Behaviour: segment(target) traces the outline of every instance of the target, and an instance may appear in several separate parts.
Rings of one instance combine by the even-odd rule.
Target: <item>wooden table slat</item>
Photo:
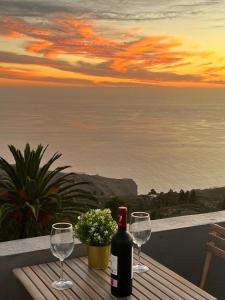
[[[175,297],[171,290],[171,295],[172,293],[174,297],[172,298],[170,294],[165,290],[161,290],[163,289],[158,288],[157,284],[151,281],[152,282],[148,282],[144,280],[142,279],[144,278],[139,277],[139,275],[136,276],[136,281],[140,283],[141,285],[145,286],[145,289],[152,292],[158,299],[169,300],[171,299],[178,300],[176,296]],[[181,300],[180,298],[179,300]]]
[[[146,287],[145,287],[136,280],[133,280],[133,288],[137,290],[141,293],[141,295],[140,299],[143,300],[149,300],[149,296],[151,300],[159,300],[159,297],[152,293],[152,291],[148,290],[147,292],[148,296],[146,296]]]
[[[48,275],[48,276],[51,280],[51,282],[52,282],[58,279],[59,277],[58,273],[57,273],[50,268],[47,264],[42,264],[37,266],[39,267],[39,268]],[[75,300],[79,300],[80,298],[74,293],[72,289],[69,289],[65,290],[62,292],[55,289],[54,290],[55,293],[59,293],[61,298],[59,299],[61,300],[63,294],[66,298],[64,299],[71,299],[71,298]]]
[[[72,277],[74,282],[75,281],[85,293],[86,294],[90,296],[94,299],[98,300],[105,299],[98,294],[100,293],[97,293],[96,289],[90,288],[90,286],[88,284],[89,279],[87,275],[84,281],[80,276],[79,272],[77,273],[75,269],[71,267],[71,264],[67,262],[65,262],[64,265],[64,270],[68,275],[71,279]]]
[[[135,278],[135,280],[133,280],[133,288],[134,287],[133,291],[133,295],[139,294],[140,293],[139,289],[136,289],[134,282],[139,282],[139,287],[142,286],[142,294],[147,292],[151,294],[151,300],[152,298],[152,297],[156,299],[170,300],[171,298],[167,296],[164,292],[162,292],[153,285],[152,284],[151,282],[144,282],[142,278],[140,277],[138,280],[138,274],[134,274]],[[111,271],[109,267],[108,267],[106,271],[107,273],[107,278],[110,278],[110,273]],[[86,258],[81,258],[84,259],[86,260]],[[174,298],[175,300],[177,299],[175,298]]]
[[[70,291],[71,289],[76,296],[77,297],[82,300],[85,299],[87,299],[87,295],[84,291],[78,284],[75,280],[71,280],[73,281],[72,289],[71,287]],[[53,262],[54,263],[48,263],[48,266],[54,271],[59,274],[60,274],[60,268],[57,263]],[[65,268],[64,267],[64,272],[66,276],[64,277],[68,278],[71,278],[65,270]],[[72,297],[72,295],[70,299],[74,299]]]
[[[100,270],[90,269],[88,266],[88,264],[87,257],[81,257],[78,259],[82,262],[83,266],[84,267],[85,267],[89,274],[91,273],[93,274],[95,279],[99,278],[99,277],[103,279],[107,285],[106,288],[107,293],[111,292],[110,291],[111,286],[110,283],[110,277],[106,270]],[[134,288],[133,291],[132,295],[127,298],[133,300],[137,299],[141,299],[139,298],[141,295],[140,293],[137,289],[137,292]],[[109,296],[112,297],[108,299],[117,299],[117,298],[111,295]],[[80,266],[81,267],[82,267],[81,263]],[[78,260],[75,261],[78,262]]]
[[[94,277],[97,278],[101,277],[107,284],[107,292],[109,293],[111,285],[110,284],[110,278],[109,273],[105,270],[98,270],[92,269],[91,271],[88,267],[88,264],[87,257],[80,257],[80,259],[85,267],[86,267],[89,273],[92,272],[94,273]],[[134,289],[132,294],[128,299],[134,300],[136,299],[140,299],[141,294],[140,293],[138,290]],[[113,299],[117,299],[115,296]],[[113,297],[111,294],[110,297]]]
[[[178,289],[177,288],[178,295],[174,292],[169,289],[165,289],[166,286],[161,284],[162,277],[158,278],[158,282],[155,278],[154,274],[152,274],[152,278],[148,278],[148,280],[144,281],[145,277],[145,274],[148,274],[149,272],[145,273],[140,274],[142,275],[136,274],[135,273],[135,278],[134,282],[138,282],[148,290],[148,294],[149,292],[153,295],[150,297],[156,297],[156,299],[160,299],[167,300],[171,299],[178,300],[184,299],[187,300],[191,300],[196,299],[191,297],[186,297],[187,295]],[[110,268],[108,266],[107,272],[109,278],[110,275]],[[86,258],[80,258],[86,261],[88,259]],[[180,296],[182,295],[183,297]]]
[[[36,266],[31,266],[31,268],[41,279],[42,277],[43,282],[45,282],[51,291],[58,300],[67,300],[70,299],[60,291],[57,290],[51,287],[51,285],[54,280],[45,273],[41,268],[41,266],[40,266],[34,265]]]
[[[102,288],[108,293],[109,288],[110,284],[110,280],[105,272],[100,270],[90,269],[86,263],[81,259],[79,258],[71,261],[83,270],[83,271],[88,273],[90,279],[91,278],[97,285],[100,283]]]
[[[46,298],[42,295],[40,291],[29,278],[24,272],[23,270],[18,268],[13,270],[14,275],[17,277],[24,286],[28,292],[29,292],[33,299],[46,300]]]
[[[169,290],[166,288],[159,282],[153,278],[150,277],[150,278],[149,282],[147,279],[146,281],[144,277],[140,277],[137,273],[136,277],[136,281],[140,281],[138,282],[143,285],[147,289],[151,291],[153,293],[160,299],[171,300],[169,299],[180,300],[184,298],[180,297],[175,293],[171,290]],[[191,300],[190,299],[186,299],[189,300]],[[193,300],[193,298],[191,299],[192,300]]]
[[[25,267],[23,268],[22,268],[24,272],[32,281],[41,292],[46,299],[51,300],[57,300],[57,298],[51,292],[47,287],[47,284],[41,280],[35,272],[29,267]]]
[[[154,260],[150,257],[143,253],[142,252],[141,259],[142,257],[142,262],[145,263],[158,274],[160,273],[165,278],[169,281],[186,291],[188,293],[195,293],[196,299],[200,299],[215,300],[215,297],[214,297],[190,282],[176,273]]]
[[[135,282],[139,281],[140,285],[145,286],[145,290],[147,289],[149,294],[149,292],[157,298],[154,299],[159,299],[168,300],[172,299],[177,300],[183,300],[181,299],[189,300],[198,299],[200,300],[197,294],[196,293],[195,297],[191,297],[175,286],[175,288],[176,292],[170,290],[166,285],[162,285],[161,283],[162,277],[157,280],[155,280],[154,275],[154,273],[151,279],[145,281],[145,275],[149,273],[142,273],[141,276],[137,274],[135,274]],[[87,257],[82,257],[80,258],[86,265],[87,263]],[[133,289],[133,295],[137,297],[136,293],[140,294],[138,290]],[[109,279],[110,272],[110,268],[108,266],[107,272],[108,276],[105,277]],[[169,281],[168,283],[172,288],[173,286],[169,284],[171,283]],[[94,272],[100,272],[96,270],[95,270]],[[166,282],[164,279],[164,283]]]
[[[166,292],[168,296],[178,300],[180,299],[191,300],[196,299],[203,300],[206,298],[199,297],[196,293],[194,298],[192,295],[191,297],[189,291],[187,290],[183,291],[182,286],[177,286],[176,282],[167,277],[162,276],[165,274],[159,274],[156,270],[152,271],[152,265],[148,264],[145,264],[149,266],[149,271],[145,273],[143,273],[141,279],[145,279],[147,282],[151,282],[158,290]]]
[[[109,266],[106,270],[96,270],[88,267],[87,256],[66,260],[64,264],[64,269],[65,277],[71,279],[74,283],[72,288],[67,290],[61,291],[56,290],[51,287],[51,283],[58,278],[60,271],[60,267],[59,262],[55,262],[16,269],[14,271],[15,276],[19,279],[33,298],[35,300],[107,300],[118,299],[110,294],[110,270]],[[133,294],[125,299],[130,300],[215,300],[217,299],[190,282],[146,255],[142,254],[141,259],[143,263],[149,266],[149,272],[138,274],[134,273],[133,288]],[[138,259],[135,253],[134,260]]]
[[[196,299],[201,300],[205,300],[205,297],[203,297],[192,290],[177,282],[170,278],[165,278],[164,276],[160,276],[157,272],[152,271],[152,266],[151,266],[148,272],[149,273],[143,274],[143,278],[153,283],[153,279],[154,280],[154,284],[157,288],[161,290],[161,289],[165,290],[166,287],[167,292],[170,296],[174,294],[174,298],[179,299],[191,300]]]
[[[31,278],[32,281],[42,293],[46,299],[51,300],[58,300],[54,295],[48,288],[48,287],[47,283],[41,279],[39,274],[38,276],[38,273],[34,272],[31,267],[24,267],[23,270],[29,278]]]
[[[99,293],[103,298],[104,299],[111,299],[108,292],[109,288],[109,283],[106,283],[100,276],[96,277],[94,273],[92,277],[92,275],[87,265],[84,265],[86,266],[86,270],[85,267],[82,268],[82,262],[80,265],[78,259],[75,260],[71,259],[69,263],[71,264],[71,266],[79,275],[84,281],[87,284],[91,287],[95,289],[97,293]]]

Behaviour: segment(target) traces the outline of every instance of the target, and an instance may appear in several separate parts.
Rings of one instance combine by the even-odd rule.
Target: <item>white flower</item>
[[[77,223],[74,228],[78,238],[83,242],[90,245],[105,245],[109,243],[113,233],[116,229],[116,223],[112,218],[111,213],[109,209],[92,209],[79,217]]]

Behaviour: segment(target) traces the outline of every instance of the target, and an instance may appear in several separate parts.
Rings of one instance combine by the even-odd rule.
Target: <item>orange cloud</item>
[[[210,73],[225,72],[225,65],[220,65],[222,66],[216,66],[208,68],[207,67],[205,71]]]
[[[182,43],[176,39],[164,36],[153,36],[151,37],[146,37],[123,46],[125,47],[121,51],[116,52],[111,65],[112,69],[116,70],[120,72],[125,72],[128,68],[132,66],[138,68],[136,67],[141,67],[155,64],[164,63],[166,62],[166,56],[168,62],[177,61],[177,59],[171,57],[170,53],[170,60],[168,56],[170,49],[175,48],[181,45]]]
[[[18,30],[18,34],[26,35],[29,37],[38,39],[38,41],[31,41],[26,47],[27,52],[42,54],[47,57],[53,57],[62,54],[80,54],[92,57],[97,57],[105,60],[111,62],[111,68],[119,72],[125,72],[130,66],[141,67],[148,65],[158,64],[174,62],[182,59],[182,52],[179,58],[174,56],[170,51],[182,45],[182,42],[176,38],[165,36],[154,36],[139,38],[131,42],[127,41],[116,41],[106,38],[101,34],[97,33],[93,24],[84,20],[68,18],[55,18],[51,20],[51,27],[48,22],[45,25],[41,24],[29,24],[20,18],[3,18],[0,22],[4,31],[10,32]]]
[[[9,17],[2,17],[0,20],[0,36],[10,38],[18,38],[26,40],[24,47],[31,64],[49,66],[69,73],[67,77],[66,72],[59,81],[58,77],[56,81],[63,82],[63,76],[65,83],[75,84],[75,79],[70,77],[71,73],[80,74],[80,78],[90,77],[87,81],[92,83],[101,84],[109,83],[116,84],[151,85],[149,84],[164,85],[190,86],[201,85],[224,85],[222,66],[218,67],[212,63],[212,58],[213,54],[209,51],[188,50],[184,51],[183,39],[177,37],[162,35],[147,36],[143,38],[137,30],[131,34],[128,32],[123,34],[128,40],[107,38],[96,25],[89,21],[62,16],[57,18],[50,18],[47,22],[27,21],[21,18]],[[3,74],[9,73],[14,79],[19,79],[23,78],[28,80],[33,76],[34,80],[41,80],[41,74],[37,75],[34,71],[22,70],[2,70]],[[83,56],[83,61],[71,64],[65,55]],[[97,57],[102,63],[93,62],[93,64],[89,64],[85,61],[85,57],[94,61]],[[48,78],[43,74],[43,80],[51,82],[54,81],[52,73]],[[65,61],[57,59],[59,55],[64,55]],[[34,59],[35,55],[43,60]],[[210,64],[211,68],[205,69]]]
[[[20,34],[19,33],[14,31],[10,31],[10,32],[1,33],[0,36],[4,37],[5,38],[16,38],[20,36]]]
[[[42,25],[38,24],[39,25],[29,23],[22,19],[23,18],[11,17],[1,17],[0,20],[0,36],[5,36],[12,37],[24,35],[34,38],[41,39],[46,37],[50,35],[50,31]]]
[[[8,67],[0,66],[0,76],[4,78],[14,78],[25,79],[33,77],[33,72],[21,70],[15,69]]]
[[[26,50],[29,52],[37,53],[41,53],[50,47],[51,47],[52,43],[46,40],[41,40],[43,41],[39,41],[31,43],[30,45],[26,47]],[[48,56],[52,56],[50,55],[45,55]]]
[[[52,29],[48,37],[45,38],[44,41],[38,42],[30,42],[26,49],[28,52],[37,53],[41,53],[47,57],[54,57],[60,54],[84,54],[93,57],[108,58],[112,49],[116,47],[117,43],[98,34],[94,31],[94,27],[89,23],[83,20],[79,20],[68,18],[57,19],[52,20],[53,24],[61,30]]]

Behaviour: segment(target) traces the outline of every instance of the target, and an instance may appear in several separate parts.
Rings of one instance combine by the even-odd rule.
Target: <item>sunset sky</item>
[[[131,0],[31,0],[0,0],[0,86],[113,86],[153,86],[198,87],[225,87],[225,0]]]

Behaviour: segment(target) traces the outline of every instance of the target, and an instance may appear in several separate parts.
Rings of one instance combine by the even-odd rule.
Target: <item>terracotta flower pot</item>
[[[88,264],[90,268],[99,269],[105,269],[108,267],[110,252],[110,245],[104,246],[89,246],[88,244],[87,248],[88,258]]]

